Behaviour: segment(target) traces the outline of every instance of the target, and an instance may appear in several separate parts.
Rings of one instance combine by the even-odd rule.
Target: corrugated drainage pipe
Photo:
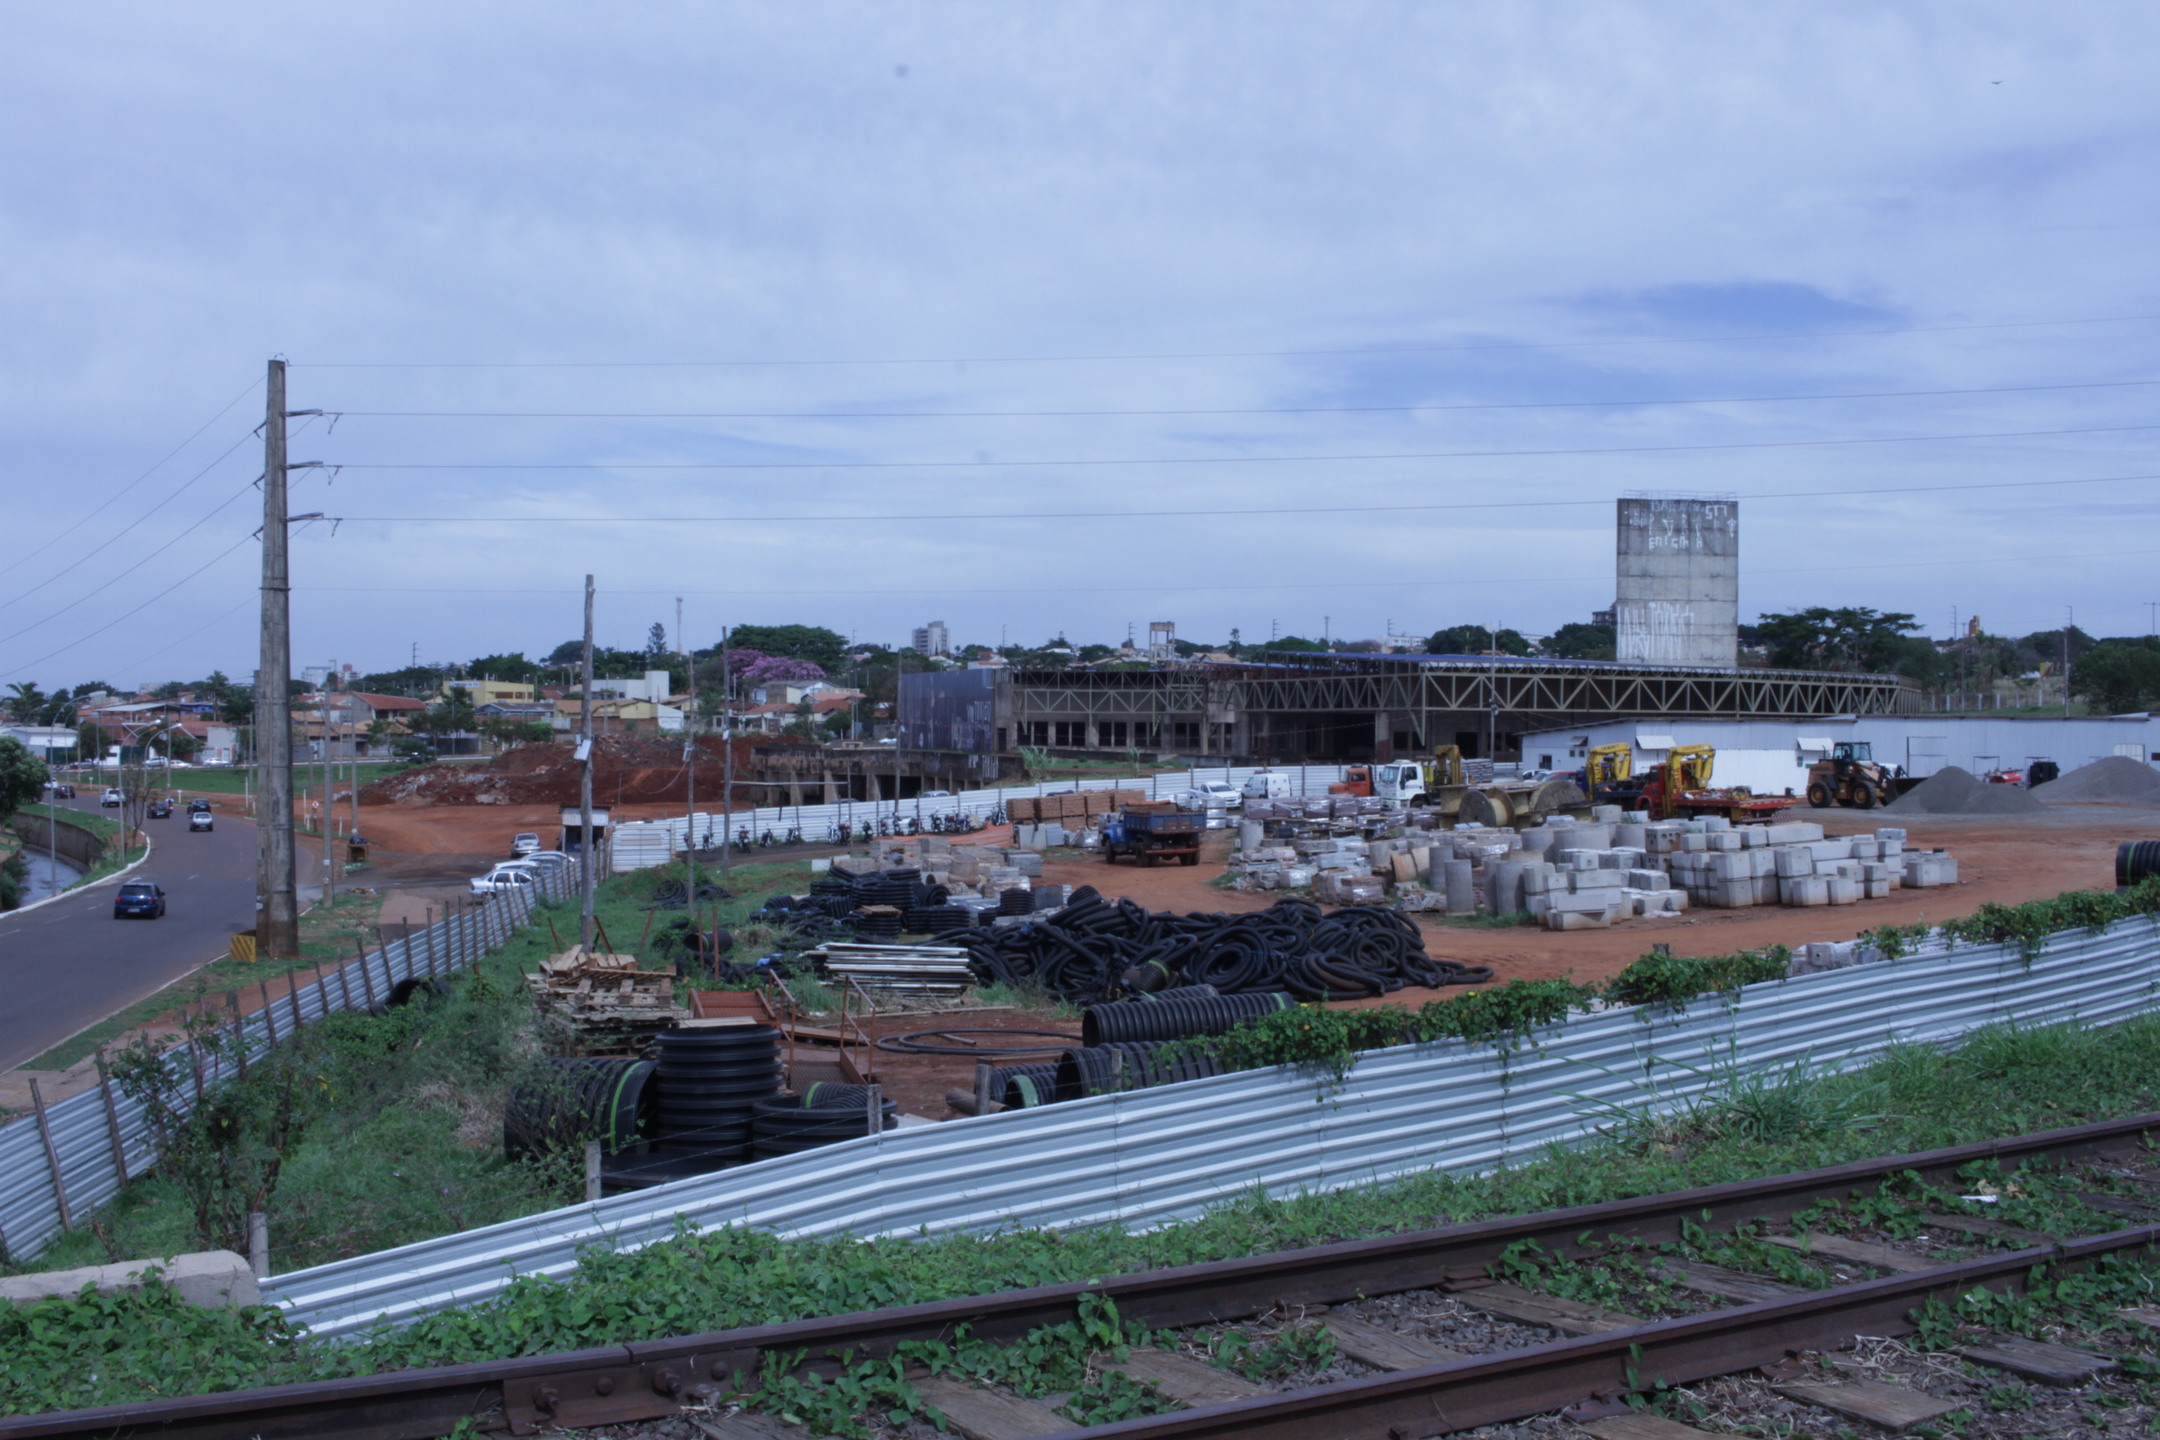
[[[2118,889],[2128,888],[2146,879],[2160,874],[2160,840],[2122,841],[2116,853],[2116,883]]]
[[[1059,1066],[1054,1062],[993,1068],[990,1078],[991,1098],[1007,1109],[1030,1108],[1050,1103],[1059,1098],[1056,1087]]]
[[[1225,1033],[1241,1021],[1294,1007],[1296,1002],[1288,993],[1274,993],[1198,996],[1181,999],[1168,998],[1167,992],[1142,1000],[1108,1002],[1088,1007],[1082,1014],[1082,1043],[1089,1047],[1112,1043],[1167,1040]]]
[[[516,1161],[578,1146],[597,1138],[607,1153],[619,1152],[639,1140],[651,1121],[657,1092],[651,1082],[657,1068],[649,1061],[615,1058],[550,1059],[511,1088],[504,1111],[504,1146],[506,1158]]]
[[[1057,1065],[1056,1096],[1058,1100],[1075,1100],[1090,1095],[1137,1089],[1222,1074],[1220,1064],[1209,1055],[1189,1053],[1193,1047],[1175,1046],[1176,1053],[1170,1053],[1174,1041],[1130,1043],[1117,1042],[1063,1053]]]

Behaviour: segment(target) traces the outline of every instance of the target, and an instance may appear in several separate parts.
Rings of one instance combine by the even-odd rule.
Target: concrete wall
[[[57,824],[57,839],[53,838],[54,822],[44,815],[19,813],[9,819],[11,826],[32,850],[44,853],[50,846],[66,862],[86,872],[95,866],[104,853],[104,842],[91,830],[63,819]]]
[[[1548,754],[1558,769],[1575,768],[1589,746],[1625,742],[1633,745],[1638,768],[1664,757],[1663,739],[1677,744],[1708,743],[1717,748],[1714,782],[1776,793],[1804,788],[1805,767],[1839,740],[1868,741],[1878,761],[1924,776],[1953,764],[1977,774],[1993,768],[2021,769],[2033,758],[2053,759],[2065,773],[2096,760],[2121,753],[2149,763],[2160,757],[2160,720],[2146,715],[2115,717],[1955,717],[1916,715],[1773,721],[1720,721],[1640,718],[1532,733],[1523,740],[1524,763],[1536,765]]]
[[[1734,501],[1628,497],[1618,500],[1615,625],[1618,662],[1732,668],[1737,662],[1738,503]]]

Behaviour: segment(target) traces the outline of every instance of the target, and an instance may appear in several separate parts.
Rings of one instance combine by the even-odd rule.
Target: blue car
[[[166,895],[154,881],[123,882],[114,896],[114,918],[160,918],[166,913]]]

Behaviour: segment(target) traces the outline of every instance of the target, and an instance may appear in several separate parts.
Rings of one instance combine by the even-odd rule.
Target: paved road
[[[128,878],[154,879],[168,891],[168,915],[154,921],[116,920],[110,911],[115,882],[108,880],[26,913],[0,917],[0,1071],[16,1067],[121,1009],[158,991],[227,947],[231,934],[254,924],[256,834],[252,823],[220,813],[214,832],[190,833],[179,813],[170,819],[144,822],[154,846],[151,861]],[[86,785],[73,807],[96,812],[97,789]]]

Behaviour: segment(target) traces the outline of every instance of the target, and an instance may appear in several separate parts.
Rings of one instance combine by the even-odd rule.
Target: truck
[[[1597,803],[1629,804],[1648,811],[1656,819],[1723,817],[1734,823],[1767,823],[1796,802],[1787,796],[1757,796],[1748,787],[1712,788],[1710,782],[1714,766],[1715,749],[1707,744],[1675,745],[1664,760],[1640,778],[1630,775],[1631,762],[1618,764],[1618,777],[1593,789]]]
[[[1506,826],[1531,816],[1559,811],[1584,803],[1583,793],[1568,781],[1554,779],[1499,781],[1473,785],[1467,782],[1460,746],[1435,746],[1429,759],[1351,767],[1342,786],[1330,786],[1331,791],[1348,786],[1348,793],[1373,795],[1392,804],[1436,808],[1456,821]]]
[[[1144,868],[1173,859],[1188,867],[1198,865],[1200,840],[1205,824],[1204,814],[1183,810],[1167,802],[1148,802],[1126,806],[1104,824],[1101,847],[1106,863],[1114,863],[1122,856],[1129,856]]]

